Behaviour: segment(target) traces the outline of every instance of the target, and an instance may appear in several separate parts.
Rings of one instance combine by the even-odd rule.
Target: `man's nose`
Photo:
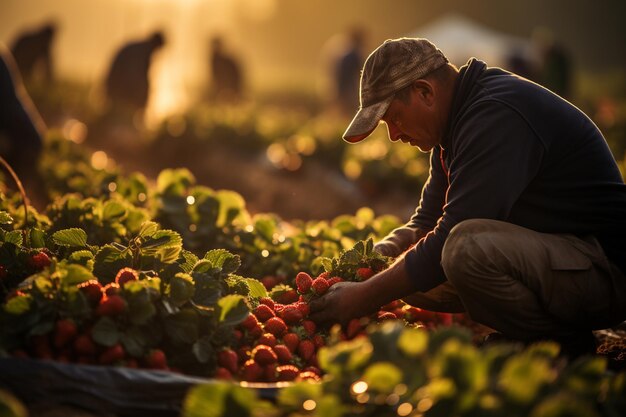
[[[390,141],[394,142],[401,138],[402,134],[402,133],[397,127],[394,123],[389,121],[390,122],[386,122],[388,132],[388,136],[390,140]]]

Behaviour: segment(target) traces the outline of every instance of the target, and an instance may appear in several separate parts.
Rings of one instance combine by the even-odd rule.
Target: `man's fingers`
[[[325,297],[321,297],[310,301],[309,306],[311,313],[313,313],[321,311],[326,307],[327,302],[327,298]]]

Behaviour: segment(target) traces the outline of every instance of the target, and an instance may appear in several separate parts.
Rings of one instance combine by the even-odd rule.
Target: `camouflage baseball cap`
[[[420,38],[400,38],[387,40],[369,55],[364,64],[360,81],[360,107],[344,134],[343,139],[351,143],[359,142],[369,136],[381,120],[394,97],[394,94],[411,83],[446,64],[448,60],[436,46],[426,39]]]

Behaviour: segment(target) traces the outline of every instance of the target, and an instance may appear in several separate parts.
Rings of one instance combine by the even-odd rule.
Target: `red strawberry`
[[[325,346],[326,343],[322,335],[318,334],[315,334],[312,339],[313,342],[315,346],[316,350],[318,350],[322,347]]]
[[[153,369],[167,369],[167,358],[165,353],[160,349],[152,349],[146,358],[146,364],[148,368]]]
[[[311,320],[305,320],[302,322],[302,326],[308,336],[313,336],[315,333],[317,327],[315,323]]]
[[[286,304],[290,304],[296,302],[299,298],[297,293],[295,290],[291,289],[280,294],[278,299],[281,303]]]
[[[271,333],[264,333],[258,340],[258,344],[266,345],[272,347],[273,347],[277,344],[277,340],[275,336]]]
[[[259,324],[257,317],[253,314],[249,314],[244,320],[241,324],[242,327],[248,330],[251,330]]]
[[[434,312],[422,309],[412,306],[406,306],[402,309],[406,311],[405,312],[404,318],[408,321],[412,323],[418,321],[424,322],[426,323],[434,321],[436,316]]]
[[[319,277],[314,280],[312,284],[313,292],[318,295],[323,295],[328,290],[329,286],[328,281],[324,278]]]
[[[281,303],[274,303],[274,311],[277,315],[278,314],[284,309],[285,305]]]
[[[299,336],[295,333],[288,333],[283,336],[283,342],[288,348],[292,353],[295,353],[297,349],[300,342],[300,340]]]
[[[226,348],[218,352],[217,360],[220,367],[227,369],[230,373],[235,374],[238,369],[238,356],[236,352],[231,349]]]
[[[136,359],[134,358],[128,358],[125,362],[125,366],[129,368],[135,369],[139,368],[139,365]]]
[[[131,281],[135,281],[139,279],[137,272],[131,268],[126,267],[119,270],[115,278],[115,282],[122,288],[127,282]]]
[[[278,315],[283,319],[285,323],[291,325],[298,324],[303,318],[302,312],[294,305],[290,304],[291,305],[286,305],[283,309]]]
[[[360,320],[358,319],[353,319],[348,323],[346,331],[346,335],[348,339],[352,339],[360,333],[362,329],[362,324]]]
[[[222,380],[232,380],[232,373],[227,369],[223,367],[218,367],[215,372],[214,377],[214,378]]]
[[[313,280],[309,274],[305,272],[299,272],[296,277],[295,279],[295,283],[297,288],[297,291],[301,294],[305,294],[310,290]]]
[[[324,271],[326,272],[322,272],[318,277],[319,278],[323,278],[327,280],[328,280],[330,276],[330,272],[328,271]]]
[[[313,342],[309,340],[301,340],[298,346],[298,355],[306,362],[307,362],[312,358],[315,353],[315,346]]]
[[[271,347],[264,345],[257,345],[252,351],[251,357],[259,364],[263,366],[275,363],[278,361],[277,355],[276,354]]]
[[[264,330],[261,324],[257,322],[255,326],[250,330],[249,329],[248,334],[252,340],[256,340],[261,337],[264,333]]]
[[[233,331],[233,336],[236,343],[238,344],[241,340],[243,336],[242,330],[236,329],[234,330]]]
[[[263,368],[263,377],[264,381],[269,382],[273,382],[277,381],[277,365],[278,364],[275,363],[267,365]]]
[[[276,369],[278,376],[278,381],[293,381],[299,375],[300,371],[296,366],[292,365],[280,365]]]
[[[264,304],[259,304],[254,310],[253,312],[254,314],[260,322],[264,322],[268,320],[270,318],[275,316],[275,314],[273,310],[268,306]]]
[[[393,320],[397,319],[396,315],[390,312],[386,311],[379,311],[377,314],[377,319],[378,321]]]
[[[330,287],[337,283],[345,281],[340,277],[335,276],[337,277],[333,277],[327,280]]]
[[[103,291],[106,296],[118,295],[121,293],[121,289],[119,285],[115,282],[111,282],[103,287]]]
[[[68,343],[76,336],[77,332],[77,326],[72,320],[68,319],[62,319],[57,321],[55,325],[54,340],[54,346],[57,348],[62,348]]]
[[[359,268],[356,270],[356,274],[359,279],[363,281],[368,279],[375,274],[375,273],[372,268],[366,267],[362,267],[364,268]]]
[[[271,308],[270,309],[274,310],[275,302],[269,297],[263,297],[259,299],[260,304],[268,305],[267,306]]]
[[[265,288],[269,291],[280,282],[278,280],[276,277],[272,276],[266,276],[260,279],[261,283],[265,286]]]
[[[281,318],[277,317],[273,317],[266,321],[264,326],[266,331],[271,333],[275,335],[276,337],[280,337],[286,333],[288,329],[285,323]]]
[[[90,304],[93,306],[97,305],[101,300],[103,296],[103,287],[98,281],[94,279],[82,283],[77,286],[79,289],[85,296]]]
[[[106,349],[98,358],[98,363],[105,365],[109,365],[119,361],[123,359],[125,355],[125,351],[121,344],[118,343]]]
[[[244,363],[251,358],[250,353],[251,355],[251,350],[250,346],[242,346],[237,350],[238,362],[240,363]]]
[[[317,367],[313,366],[308,366],[302,370],[305,372],[312,372],[320,376],[322,375],[322,371]]]
[[[277,344],[273,349],[276,354],[279,363],[284,364],[291,362],[291,361],[293,357],[291,352],[287,346],[283,344]]]
[[[44,252],[39,252],[36,254],[32,255],[30,261],[32,265],[35,269],[40,270],[47,267],[51,264],[51,261],[48,255]]]
[[[303,318],[305,318],[309,315],[310,311],[310,308],[308,303],[304,301],[298,301],[295,305],[302,314]]]
[[[89,334],[82,333],[75,339],[73,344],[75,352],[80,356],[90,356],[96,353],[96,347],[93,340]]]
[[[96,310],[96,314],[99,316],[113,316],[121,314],[126,308],[126,302],[121,296],[117,295],[111,295],[103,298],[100,302]]]
[[[443,326],[448,326],[452,325],[453,321],[453,314],[449,313],[444,313],[438,312],[437,311],[436,316],[440,324],[445,325]]]
[[[315,382],[319,382],[321,381],[321,377],[315,373],[313,372],[308,371],[304,371],[299,373],[298,377],[296,379],[299,381],[305,381],[307,380]]]
[[[395,300],[381,307],[381,310],[390,311],[392,311],[399,308],[402,308],[404,305],[403,301],[399,300]]]
[[[241,376],[243,381],[255,382],[260,381],[263,374],[263,368],[257,363],[252,359],[248,359],[243,366]]]

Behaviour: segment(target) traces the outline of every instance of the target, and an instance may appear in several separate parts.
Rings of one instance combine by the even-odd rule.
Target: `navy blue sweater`
[[[421,203],[407,225],[430,231],[405,257],[407,271],[418,291],[426,291],[444,282],[446,278],[440,264],[443,245],[451,229],[462,220],[477,218],[502,220],[541,232],[552,233],[569,233],[581,236],[593,235],[598,239],[609,259],[625,272],[626,244],[626,188],[616,163],[600,131],[588,117],[573,105],[541,86],[497,68],[488,68],[483,62],[472,59],[460,71],[445,137],[431,152],[430,176],[422,191]]]

